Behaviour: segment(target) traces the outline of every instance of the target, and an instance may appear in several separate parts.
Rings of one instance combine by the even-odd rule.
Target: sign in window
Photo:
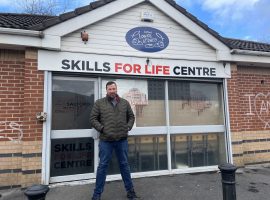
[[[51,143],[51,170],[50,172],[52,177],[55,176],[60,176],[77,174],[92,173],[94,172],[94,142],[93,138],[71,138],[69,139],[53,139]]]

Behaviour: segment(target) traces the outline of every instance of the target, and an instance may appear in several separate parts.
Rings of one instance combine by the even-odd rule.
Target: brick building
[[[256,42],[225,38],[221,36],[171,0],[128,1],[120,0],[98,1],[59,16],[45,16],[18,14],[0,14],[0,179],[0,189],[23,187],[36,183],[46,184],[77,180],[94,180],[98,159],[96,131],[91,128],[88,122],[88,116],[94,101],[104,95],[104,85],[109,79],[117,82],[120,95],[137,93],[144,97],[144,105],[132,105],[136,115],[136,123],[129,136],[131,175],[136,177],[217,170],[218,163],[232,162],[238,166],[270,162],[270,67],[270,45]],[[113,157],[108,179],[120,179],[117,169],[117,161]],[[81,35],[88,35],[87,39]]]

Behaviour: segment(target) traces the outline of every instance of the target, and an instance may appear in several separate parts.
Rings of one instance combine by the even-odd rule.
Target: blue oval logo
[[[130,30],[126,33],[126,40],[129,45],[133,48],[143,52],[156,52],[164,50],[169,44],[169,39],[166,34],[159,30],[154,28],[148,27],[137,27]]]

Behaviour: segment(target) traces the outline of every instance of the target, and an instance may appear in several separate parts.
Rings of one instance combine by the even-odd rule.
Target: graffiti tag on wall
[[[11,137],[0,135],[0,139],[2,138],[6,138],[11,141],[14,142],[19,142],[21,141],[23,136],[23,132],[21,128],[20,129],[21,125],[15,122],[11,122],[3,121],[1,122],[0,123],[0,134],[7,130],[12,130],[13,134],[15,133],[18,136],[14,137]]]
[[[260,93],[253,95],[255,94],[251,94],[243,95],[249,98],[249,112],[245,114],[248,115],[255,115],[265,124],[264,129],[269,128],[270,128],[270,91],[268,94]]]

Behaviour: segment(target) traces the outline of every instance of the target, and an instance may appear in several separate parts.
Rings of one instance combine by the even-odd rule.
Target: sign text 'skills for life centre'
[[[226,63],[225,66],[223,62],[201,61],[159,58],[151,58],[120,56],[104,55],[62,52],[56,52],[58,53],[43,50],[39,50],[38,57],[38,70],[70,72],[98,74],[103,74],[136,76],[159,77],[187,77],[210,78],[230,78],[231,76],[230,64]]]
[[[176,66],[153,64],[148,65],[146,64],[143,65],[138,63],[133,64],[129,63],[115,62],[117,63],[104,62],[100,63],[97,61],[92,62],[83,60],[73,60],[63,59],[62,62],[62,69],[69,71],[86,71],[100,73],[126,74],[135,75],[145,75],[168,76],[179,76],[177,75],[186,76],[209,76],[213,77],[216,76],[216,69],[211,67],[205,67],[183,66]]]

